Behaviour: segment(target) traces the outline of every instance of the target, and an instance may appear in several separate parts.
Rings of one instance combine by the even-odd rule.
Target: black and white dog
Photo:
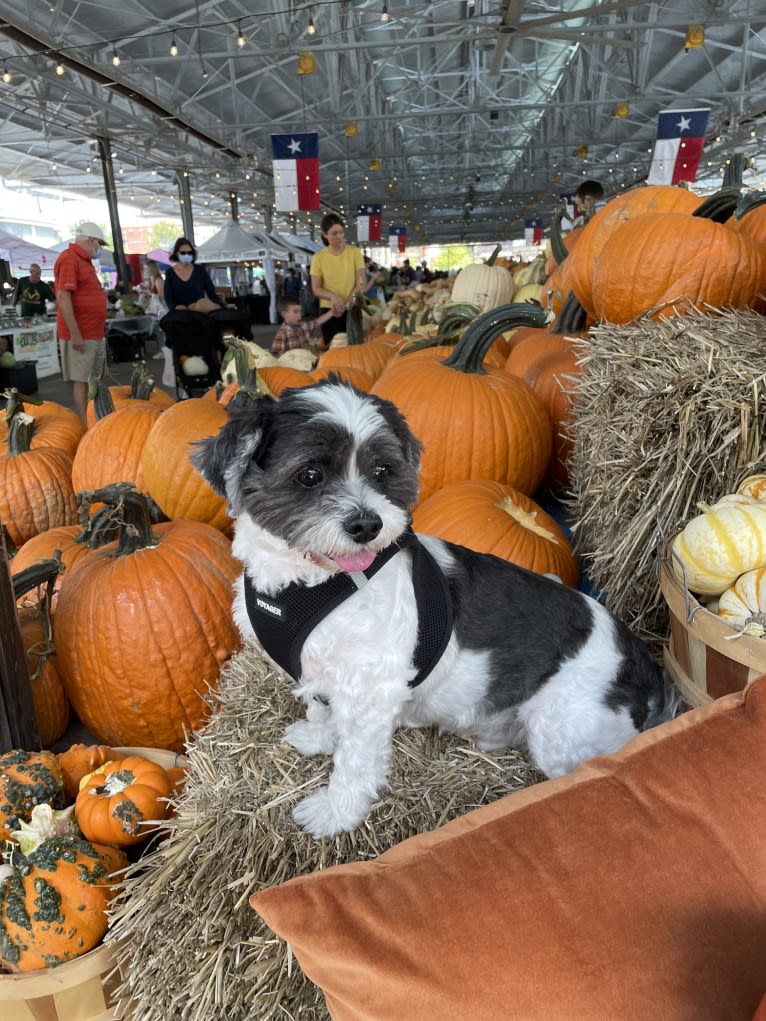
[[[637,733],[674,715],[677,704],[645,647],[597,601],[562,584],[490,556],[410,531],[410,512],[417,501],[420,446],[394,405],[333,379],[307,388],[285,391],[278,402],[265,397],[232,414],[218,436],[202,442],[191,459],[211,486],[226,497],[237,526],[232,551],[244,563],[233,610],[244,637],[257,637],[268,654],[292,675],[307,706],[306,719],[288,726],[285,737],[301,754],[332,754],[334,766],[328,785],[300,802],[293,813],[299,824],[316,836],[337,834],[361,824],[386,781],[394,728],[432,725],[473,738],[483,749],[522,748],[546,776],[564,775],[588,757],[617,750]]]

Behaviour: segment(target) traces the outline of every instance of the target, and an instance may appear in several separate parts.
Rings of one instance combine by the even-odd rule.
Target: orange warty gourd
[[[7,452],[0,457],[0,524],[4,525],[13,544],[18,547],[34,536],[50,528],[77,523],[77,506],[71,479],[72,455],[65,450],[43,446],[33,450],[30,445],[34,423],[31,417],[22,412],[12,414],[9,426]]]
[[[168,518],[203,522],[225,532],[229,532],[233,524],[226,511],[226,500],[215,492],[195,469],[188,458],[197,441],[217,434],[227,419],[227,410],[216,401],[193,398],[174,405],[158,418],[150,431],[143,448],[142,465],[145,486],[152,498]]]
[[[53,625],[59,669],[75,712],[98,742],[115,746],[154,747],[179,751],[184,747],[185,733],[197,729],[210,712],[205,693],[216,684],[222,667],[242,643],[231,614],[232,586],[242,567],[231,554],[229,540],[216,529],[199,521],[179,520],[151,526],[147,500],[131,486],[115,486],[91,492],[89,500],[107,505],[90,518],[87,540],[96,546],[116,521],[120,535],[78,566],[62,589]]]
[[[579,568],[570,544],[558,523],[529,497],[503,484],[486,480],[470,480],[451,484],[436,492],[416,508],[413,514],[413,526],[416,532],[433,535],[476,551],[494,555],[539,574],[554,573],[566,584],[576,587],[579,579]]]
[[[638,188],[612,199],[585,225],[576,246],[564,262],[567,268],[567,287],[573,290],[577,298],[592,319],[596,314],[592,293],[594,272],[601,259],[604,246],[613,233],[624,224],[636,217],[648,213],[692,213],[701,204],[702,199],[683,188],[661,185]]]
[[[412,431],[424,446],[420,476],[421,501],[449,483],[474,478],[493,479],[528,493],[534,492],[544,476],[552,451],[552,423],[540,398],[521,380],[500,369],[481,367],[485,354],[497,334],[518,325],[544,325],[545,313],[538,307],[520,304],[500,307],[478,318],[465,332],[451,356],[444,361],[423,357],[402,355],[381,375],[372,392],[393,402],[405,416]]]
[[[759,306],[759,296],[766,287],[766,249],[757,242],[709,219],[678,213],[649,213],[637,217],[622,225],[606,242],[593,274],[593,305],[597,316],[613,323],[626,323],[655,308],[654,316],[660,318],[687,312],[691,307],[742,308]]]
[[[116,848],[96,845],[78,837],[68,836],[45,839],[28,854],[13,856],[14,872],[0,883],[0,959],[8,971],[25,972],[54,967],[83,954],[98,945],[107,930],[107,908],[116,890],[110,878],[111,874],[127,865],[127,856]]]
[[[105,763],[83,779],[75,800],[75,815],[81,831],[88,840],[123,847],[134,845],[146,839],[153,827],[148,824],[167,818],[170,811],[169,799],[172,789],[171,780],[162,766],[141,756],[126,756],[118,761]]]
[[[19,820],[29,822],[34,806],[49,804],[55,809],[65,808],[63,776],[56,755],[49,751],[31,752],[17,749],[0,754],[0,841],[8,840],[11,831],[19,829]]]

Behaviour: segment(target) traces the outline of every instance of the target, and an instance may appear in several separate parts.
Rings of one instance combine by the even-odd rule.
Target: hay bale
[[[766,365],[766,320],[755,312],[710,310],[658,321],[644,320],[620,326],[605,323],[592,328],[587,338],[575,341],[582,374],[571,378],[574,403],[571,509],[575,549],[607,607],[659,651],[668,631],[668,613],[658,589],[657,544],[698,513],[699,502],[713,502],[732,490],[754,463],[764,459],[764,385]]]
[[[116,948],[123,976],[118,996],[129,1008],[131,1021],[241,1021],[272,1018],[323,1021],[328,1018],[321,993],[305,978],[282,941],[274,936],[247,904],[251,892],[330,865],[375,857],[407,837],[427,830],[543,778],[518,753],[485,754],[469,742],[427,730],[397,732],[389,787],[364,824],[352,833],[317,841],[300,830],[290,816],[299,798],[327,781],[330,759],[302,757],[280,739],[286,726],[303,713],[285,676],[268,664],[253,643],[232,659],[222,674],[209,723],[190,739],[188,781],[164,840],[129,873],[107,938]]]

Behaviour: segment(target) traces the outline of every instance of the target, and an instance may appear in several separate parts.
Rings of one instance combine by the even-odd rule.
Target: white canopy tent
[[[35,263],[39,264],[42,270],[51,270],[58,254],[55,250],[42,247],[10,233],[0,231],[0,258],[4,259],[10,263],[13,270],[16,275],[21,271],[28,271],[30,264]]]
[[[232,263],[253,261],[265,259],[270,247],[266,240],[249,235],[236,221],[232,220],[197,248],[197,261],[209,265],[227,265]]]

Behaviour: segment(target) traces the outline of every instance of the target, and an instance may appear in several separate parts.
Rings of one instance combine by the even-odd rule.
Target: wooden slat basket
[[[102,944],[82,956],[52,968],[12,975],[0,974],[0,1021],[130,1021],[126,1014],[117,1011],[111,995],[119,983],[114,953],[111,948]],[[135,747],[114,748],[124,755],[141,755],[167,768],[187,764],[185,756],[165,750]]]
[[[690,706],[701,706],[729,693],[743,690],[750,681],[766,673],[766,639],[740,633],[699,603],[684,581],[680,581],[674,570],[674,559],[669,540],[662,548],[660,555],[660,589],[670,611],[670,639],[664,653],[665,667]],[[683,569],[676,556],[675,560],[683,577]]]

